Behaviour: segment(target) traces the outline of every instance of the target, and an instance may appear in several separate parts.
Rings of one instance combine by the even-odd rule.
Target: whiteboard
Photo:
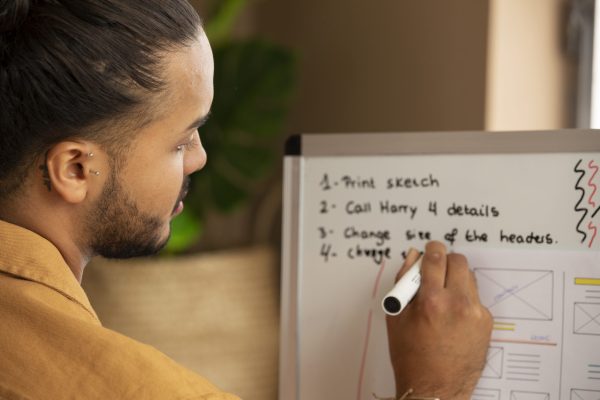
[[[384,397],[395,393],[392,370],[388,355],[384,313],[380,305],[409,247],[423,248],[428,240],[441,240],[452,250],[466,254],[478,280],[481,299],[494,315],[494,329],[483,375],[472,398],[484,400],[511,400],[600,399],[600,390],[600,198],[600,134],[596,131],[556,131],[497,133],[480,132],[300,135],[290,140],[284,163],[284,217],[281,331],[280,398],[285,400],[372,399],[372,392]]]

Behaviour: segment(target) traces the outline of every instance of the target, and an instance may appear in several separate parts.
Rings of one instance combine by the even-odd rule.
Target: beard
[[[90,240],[90,247],[93,253],[106,258],[116,258],[121,259],[154,255],[164,248],[170,238],[170,232],[165,239],[162,233],[165,222],[158,217],[140,211],[135,202],[126,192],[113,173],[106,184],[98,201],[88,218],[90,222],[87,229],[87,233]],[[186,176],[179,197],[174,207],[181,201],[187,192],[190,178]]]

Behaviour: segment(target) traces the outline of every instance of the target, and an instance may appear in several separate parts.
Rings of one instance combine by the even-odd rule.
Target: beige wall
[[[572,67],[564,49],[566,40],[564,36],[567,11],[567,0],[490,0],[490,8],[486,110],[486,128],[490,130],[510,130],[558,128],[573,126]]]
[[[564,51],[564,37],[568,0],[379,0],[375,3],[358,0],[264,0],[258,2],[254,12],[255,30],[267,37],[296,48],[300,57],[300,82],[289,125],[289,132],[445,130],[482,129],[495,130],[563,128],[573,126],[572,66]]]
[[[267,37],[295,48],[300,56],[300,83],[289,126],[289,132],[368,131],[482,129],[484,124],[487,23],[487,0],[421,0],[415,1],[393,0],[378,0],[374,2],[359,0],[266,0],[258,3],[255,11],[256,29]]]

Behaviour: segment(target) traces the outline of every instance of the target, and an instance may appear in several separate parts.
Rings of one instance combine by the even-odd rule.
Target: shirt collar
[[[0,220],[0,271],[31,281],[42,284],[60,293],[66,297],[82,306],[93,318],[99,322],[98,318],[81,286],[68,266],[58,249],[48,240],[33,232],[18,226]]]

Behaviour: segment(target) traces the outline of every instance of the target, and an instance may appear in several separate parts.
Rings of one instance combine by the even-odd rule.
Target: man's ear
[[[98,169],[94,167],[95,158],[92,151],[92,147],[89,143],[70,141],[65,141],[57,144],[50,148],[46,154],[45,162],[40,168],[42,171],[44,182],[49,191],[55,192],[66,201],[74,204],[82,202],[87,196],[92,180],[97,179]]]

